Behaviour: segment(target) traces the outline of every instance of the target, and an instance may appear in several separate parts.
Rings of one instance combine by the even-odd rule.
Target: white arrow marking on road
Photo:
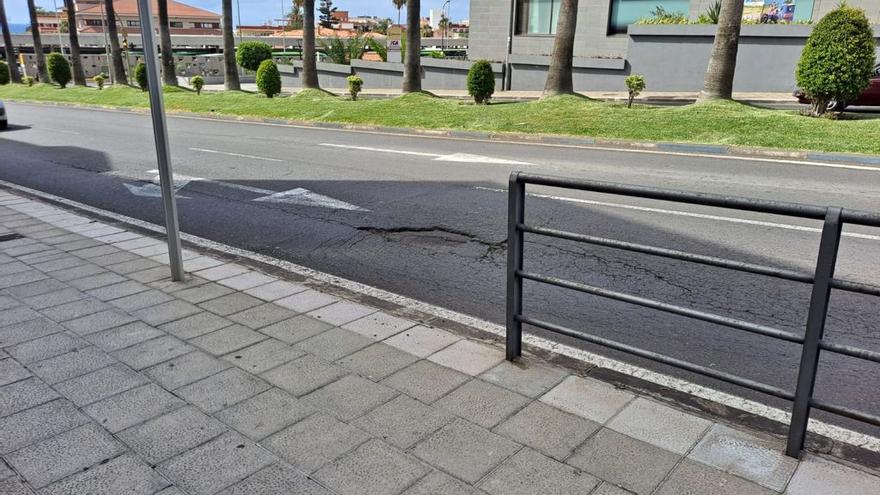
[[[189,148],[189,150],[194,151],[206,153],[220,154],[230,156],[260,160],[275,162],[284,162],[284,160],[266,157],[244,154],[214,150],[199,148]]]
[[[162,197],[161,188],[156,184],[150,183],[142,185],[137,185],[126,183],[123,185],[133,194],[137,196],[145,197],[158,198]],[[179,199],[191,199],[187,197],[174,194]],[[178,188],[175,188],[175,193]]]
[[[253,200],[260,202],[270,202],[296,204],[307,206],[312,206],[355,211],[369,211],[365,209],[330,197],[318,194],[303,188],[298,188],[281,192],[271,192],[271,194]]]
[[[534,165],[532,163],[486,156],[462,153],[446,154],[441,154],[420,152],[401,150],[370,147],[327,143],[321,143],[320,146],[367,151],[385,153],[389,153],[428,157],[435,161],[475,163],[501,164],[508,165]]]

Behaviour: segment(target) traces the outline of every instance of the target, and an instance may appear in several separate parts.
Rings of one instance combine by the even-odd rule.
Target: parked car
[[[874,72],[867,88],[854,100],[845,102],[834,100],[829,101],[827,107],[827,111],[842,111],[848,106],[880,106],[880,63],[874,67]],[[811,100],[807,96],[801,89],[797,89],[793,94],[801,104],[810,104]]]
[[[7,116],[6,114],[5,107],[2,101],[0,101],[0,130],[3,130],[7,128],[8,124]]]

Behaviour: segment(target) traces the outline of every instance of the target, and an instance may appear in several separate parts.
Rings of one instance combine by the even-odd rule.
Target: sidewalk
[[[314,290],[308,282],[290,282],[193,251],[184,251],[190,281],[170,283],[163,242],[0,190],[0,494],[346,494],[731,494],[880,494],[880,478],[825,457],[807,454],[800,463],[782,454],[783,440],[692,414],[529,357],[518,365],[504,362],[502,349]]]

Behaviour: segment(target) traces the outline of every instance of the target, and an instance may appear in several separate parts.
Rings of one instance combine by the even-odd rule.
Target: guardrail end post
[[[522,324],[518,318],[522,313],[522,278],[518,275],[523,266],[523,233],[518,226],[524,222],[525,184],[519,180],[519,172],[514,172],[510,175],[509,184],[508,225],[508,243],[507,288],[506,300],[507,304],[506,333],[506,359],[511,361],[520,356],[522,347]]]

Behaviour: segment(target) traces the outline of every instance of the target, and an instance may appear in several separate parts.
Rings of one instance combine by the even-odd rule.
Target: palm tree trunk
[[[704,87],[699,97],[699,101],[723,99],[731,99],[738,51],[738,44],[742,22],[743,8],[743,0],[723,0],[721,6],[718,25],[713,47],[704,81]]]
[[[315,33],[315,13],[314,0],[305,0],[303,11],[303,54],[302,87],[306,89],[319,89],[319,85],[316,62]]]
[[[543,97],[574,93],[572,72],[574,47],[578,10],[578,0],[562,0],[560,8],[553,50],[543,93]]]
[[[157,0],[160,41],[161,61],[163,81],[164,85],[169,86],[178,86],[171,39],[167,0]]]
[[[47,69],[45,56],[43,50],[39,28],[39,24],[37,20],[36,6],[34,0],[28,0],[28,5],[30,20],[32,34],[38,75],[41,82],[49,82],[49,78]]]
[[[13,83],[21,83],[21,76],[18,69],[18,63],[15,56],[15,52],[5,10],[5,6],[3,0],[0,0],[0,28],[2,28],[3,34],[6,58],[10,74],[10,78]]]
[[[71,63],[73,71],[73,79],[75,85],[86,86],[86,80],[81,58],[77,27],[75,5],[73,0],[64,0],[64,4],[67,12],[68,28],[68,32],[70,44],[70,51]]]
[[[225,90],[239,91],[241,89],[239,76],[235,56],[235,45],[233,29],[233,11],[232,0],[222,0],[222,18],[225,76]]]
[[[123,58],[123,56],[118,37],[117,22],[113,0],[105,0],[105,10],[107,17],[107,27],[111,50],[112,67],[115,83],[121,85],[128,83]]]
[[[406,49],[404,65],[403,87],[402,86],[403,93],[422,92],[420,59],[421,47],[421,33],[420,0],[409,0],[407,3]]]

